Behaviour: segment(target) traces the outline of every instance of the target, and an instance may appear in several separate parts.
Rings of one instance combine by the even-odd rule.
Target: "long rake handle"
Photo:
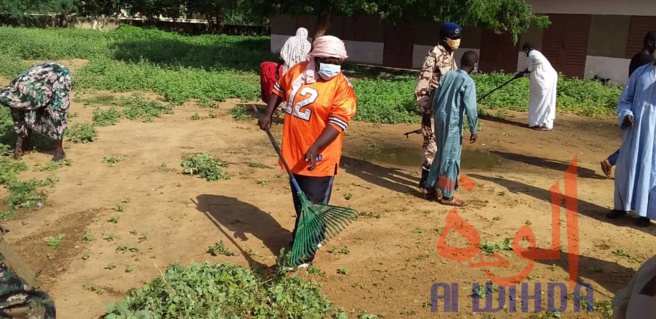
[[[302,193],[300,187],[291,172],[291,170],[288,165],[281,153],[281,151],[275,139],[268,128],[265,131],[274,148],[284,167],[289,176],[292,183],[297,193]],[[258,116],[258,119],[261,115],[255,105],[251,105]]]
[[[481,97],[478,99],[477,103],[479,102],[494,92],[500,89],[508,84],[513,81],[517,79],[518,79],[518,77],[514,77],[502,84],[496,88],[485,94]]]

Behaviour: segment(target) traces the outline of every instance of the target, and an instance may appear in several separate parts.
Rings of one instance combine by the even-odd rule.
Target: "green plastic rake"
[[[301,216],[295,235],[289,261],[289,266],[294,267],[301,264],[314,255],[321,244],[337,235],[340,232],[353,220],[357,218],[358,212],[351,208],[320,204],[316,204],[309,201],[295,179],[288,165],[282,155],[276,141],[269,130],[266,128],[266,132],[284,167],[299,198],[302,205]]]

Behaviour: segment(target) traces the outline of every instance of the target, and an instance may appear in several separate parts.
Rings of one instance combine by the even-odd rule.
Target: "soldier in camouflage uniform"
[[[442,25],[440,32],[440,42],[427,55],[424,63],[422,67],[414,93],[422,118],[421,128],[423,139],[423,149],[422,172],[421,179],[419,186],[425,194],[429,194],[426,189],[426,183],[430,168],[437,150],[434,133],[433,124],[432,107],[431,103],[433,94],[435,90],[439,85],[441,77],[447,72],[452,70],[456,70],[457,66],[453,59],[453,53],[459,47],[462,28],[454,22],[447,22]]]
[[[0,318],[25,319],[55,319],[56,315],[54,302],[50,299],[49,295],[42,291],[38,290],[34,279],[35,273],[29,270],[27,266],[22,263],[17,253],[9,247],[3,237],[4,233],[9,231],[0,225]]]

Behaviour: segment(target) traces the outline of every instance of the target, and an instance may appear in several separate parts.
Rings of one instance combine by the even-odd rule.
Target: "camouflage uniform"
[[[422,178],[419,186],[424,189],[426,178],[437,150],[434,133],[434,120],[432,114],[432,98],[436,88],[439,86],[440,79],[446,72],[457,69],[457,65],[453,60],[453,53],[449,53],[440,43],[427,54],[427,56],[421,70],[415,90],[415,98],[418,103],[419,111],[422,115],[422,125],[421,127],[423,139]]]
[[[41,319],[56,319],[55,306],[49,295],[42,291],[36,289],[36,285],[32,279],[36,273],[30,271],[21,261],[17,253],[10,248],[2,236],[8,231],[0,225],[0,318]]]

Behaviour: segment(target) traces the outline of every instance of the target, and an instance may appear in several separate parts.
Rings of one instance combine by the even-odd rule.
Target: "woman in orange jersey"
[[[289,165],[293,174],[301,189],[310,201],[319,204],[329,204],[334,178],[338,172],[344,133],[355,114],[357,101],[352,85],[341,71],[341,64],[348,57],[342,40],[333,36],[322,36],[315,40],[307,61],[295,65],[275,84],[265,114],[259,121],[260,128],[264,130],[271,127],[272,115],[281,102],[286,102],[282,142],[282,156]],[[293,234],[294,238],[301,214],[301,203],[292,185],[293,199],[297,217]],[[298,267],[308,267],[314,258],[312,257]]]

